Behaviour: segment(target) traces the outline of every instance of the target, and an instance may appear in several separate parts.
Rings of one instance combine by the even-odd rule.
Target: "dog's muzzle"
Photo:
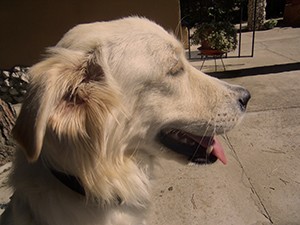
[[[179,129],[171,128],[165,128],[160,131],[158,136],[159,140],[164,146],[173,151],[179,154],[187,157],[189,161],[199,164],[207,164],[214,163],[218,159],[224,164],[226,164],[227,160],[225,156],[224,150],[219,141],[215,138],[213,134],[206,136],[199,136]],[[240,86],[234,86],[230,88],[235,92],[237,103],[241,111],[241,112],[245,112],[248,103],[251,97],[250,92],[246,89]]]

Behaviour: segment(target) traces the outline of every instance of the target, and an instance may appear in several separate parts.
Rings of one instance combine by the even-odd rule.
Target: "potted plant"
[[[198,45],[202,45],[197,49],[204,55],[221,55],[227,53],[236,49],[237,45],[237,33],[234,25],[227,21],[212,21],[210,22],[203,22],[196,25],[195,30],[191,38],[193,44]]]

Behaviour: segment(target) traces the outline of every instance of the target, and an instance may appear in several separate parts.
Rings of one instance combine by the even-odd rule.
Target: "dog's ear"
[[[99,82],[102,79],[104,79],[104,73],[102,68],[99,64],[99,51],[93,51],[92,53],[84,54],[79,52],[63,49],[52,49],[50,52],[50,57],[32,67],[29,72],[30,78],[30,83],[28,88],[28,92],[17,120],[15,126],[12,131],[13,137],[25,152],[28,161],[33,162],[37,160],[42,150],[44,138],[48,124],[50,115],[53,115],[61,102],[67,99],[74,102],[75,105],[80,100],[71,98],[81,84],[93,81]]]

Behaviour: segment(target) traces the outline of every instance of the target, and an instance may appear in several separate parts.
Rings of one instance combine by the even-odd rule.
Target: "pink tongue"
[[[219,141],[215,138],[214,137],[214,141],[212,147],[213,145],[213,149],[211,153],[211,154],[215,155],[224,165],[228,162],[227,161],[224,151],[224,150]]]

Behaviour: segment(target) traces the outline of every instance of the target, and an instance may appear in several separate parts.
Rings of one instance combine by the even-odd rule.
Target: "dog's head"
[[[224,161],[218,142],[214,140],[214,135],[226,132],[234,127],[243,115],[250,95],[243,87],[230,85],[208,76],[192,67],[185,58],[184,50],[177,40],[159,26],[145,19],[137,18],[129,18],[110,22],[80,25],[69,31],[57,45],[49,50],[49,57],[32,67],[30,71],[31,79],[28,95],[24,102],[13,132],[14,137],[25,152],[29,161],[34,162],[42,155],[54,167],[75,174],[82,174],[84,178],[92,171],[99,170],[114,187],[120,185],[118,179],[124,177],[140,182],[140,186],[147,182],[141,179],[142,175],[130,178],[126,173],[141,165],[142,156],[153,156],[164,153],[179,156],[183,155],[194,161],[201,162],[207,159],[207,149],[211,149],[213,153],[212,162],[217,157]],[[88,186],[92,189],[96,186],[92,181]],[[108,196],[109,190],[100,190]],[[127,165],[124,171],[123,164]],[[85,181],[91,182],[92,178]]]

